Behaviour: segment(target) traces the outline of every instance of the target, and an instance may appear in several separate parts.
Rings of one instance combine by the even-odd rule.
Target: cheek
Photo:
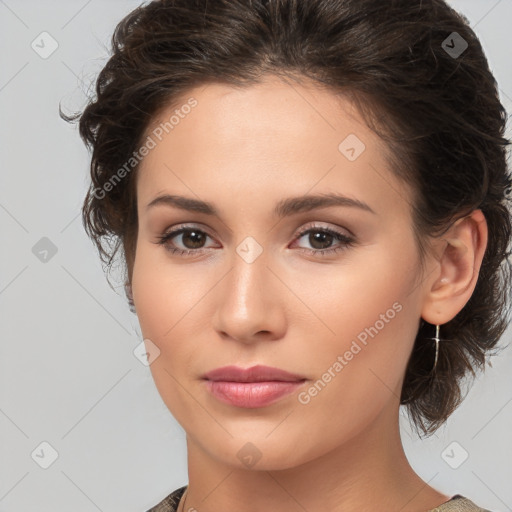
[[[172,352],[172,344],[164,342],[173,335],[173,327],[182,315],[181,311],[184,307],[179,288],[169,274],[169,269],[164,268],[154,257],[156,251],[138,245],[132,276],[132,293],[139,324],[143,338],[146,342],[146,349],[151,352],[151,346],[148,346],[148,340],[157,347],[160,352],[157,358],[151,363],[150,369],[158,388],[163,380],[170,379],[170,374],[174,374],[173,364],[177,359]]]
[[[200,287],[189,273],[185,273],[181,265],[170,265],[158,250],[153,247],[139,246],[134,264],[132,279],[132,289],[134,302],[143,338],[149,340],[157,346],[160,353],[150,366],[155,383],[161,392],[170,393],[177,387],[172,375],[180,380],[189,365],[189,361],[195,357],[201,348],[197,344],[200,337],[201,324],[197,316],[201,314],[201,298],[209,287],[207,283]]]
[[[323,395],[323,399],[317,400],[361,410],[357,405],[358,401],[368,401],[372,397],[372,404],[390,398],[394,392],[399,396],[402,378],[411,352],[418,327],[420,312],[419,294],[414,285],[418,270],[412,263],[415,257],[412,246],[410,251],[382,252],[368,256],[367,262],[355,263],[338,273],[338,277],[320,281],[326,285],[321,291],[312,279],[305,282],[308,289],[317,291],[308,294],[310,298],[308,304],[313,311],[318,311],[323,324],[317,328],[323,333],[318,341],[323,350],[312,353],[306,346],[302,357],[310,357],[314,364],[315,372],[320,381],[318,387],[318,395]]]
[[[134,263],[132,279],[132,289],[135,307],[143,338],[146,344],[146,351],[155,350],[154,345],[158,348],[159,354],[149,367],[156,387],[163,401],[173,412],[178,422],[185,421],[187,416],[190,412],[182,414],[181,411],[187,411],[189,406],[183,400],[183,395],[177,382],[183,382],[181,374],[184,361],[188,357],[181,353],[190,344],[176,343],[169,342],[179,331],[181,324],[179,320],[184,317],[186,305],[178,279],[169,272],[169,268],[162,268],[154,258],[154,252],[139,250]]]
[[[165,258],[164,249],[160,247],[156,248],[145,243],[138,245],[133,269],[132,284],[132,291],[137,314],[143,335],[148,338],[163,339],[180,317],[182,317],[190,307],[189,303],[192,299],[194,285],[185,276],[179,265],[169,265]]]
[[[383,293],[380,301],[376,293],[366,302],[360,303],[357,296],[353,296],[353,302],[345,302],[346,310],[330,313],[336,336],[323,336],[322,350],[311,351],[303,356],[314,362],[315,380],[297,397],[299,404],[298,414],[310,425],[310,432],[313,438],[323,440],[314,449],[328,449],[331,443],[350,438],[372,423],[385,410],[390,411],[398,407],[404,373],[412,347],[417,326],[415,305],[406,302],[408,292],[395,290],[389,294]]]

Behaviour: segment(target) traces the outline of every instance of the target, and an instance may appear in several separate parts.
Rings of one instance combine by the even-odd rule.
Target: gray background
[[[141,512],[187,481],[185,435],[158,395],[149,371],[132,353],[142,339],[136,318],[127,308],[119,279],[116,294],[108,285],[93,246],[84,233],[78,213],[87,187],[89,156],[75,129],[58,117],[59,100],[67,113],[83,107],[95,76],[107,60],[109,40],[117,22],[141,2],[133,0],[0,1],[0,32],[2,40],[0,75],[1,148],[0,217],[2,244],[0,267],[0,439],[0,512],[110,511]],[[418,440],[403,420],[403,439],[410,462],[422,478],[447,495],[461,493],[493,511],[512,511],[512,385],[512,347],[504,351],[475,383],[466,400],[444,427],[428,440]],[[467,16],[481,40],[499,84],[503,104],[512,112],[511,26],[512,0],[451,0],[452,5]],[[46,30],[58,44],[56,52],[44,59],[30,45],[39,41],[39,52],[51,50],[51,39],[39,35]],[[46,470],[40,466],[51,463],[51,448],[40,443],[49,443],[59,456]],[[512,340],[510,328],[502,343]]]

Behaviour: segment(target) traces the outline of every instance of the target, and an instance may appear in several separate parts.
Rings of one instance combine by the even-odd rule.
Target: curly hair
[[[461,403],[464,378],[485,366],[487,356],[497,354],[499,341],[507,327],[510,314],[511,265],[510,256],[511,224],[510,201],[511,174],[507,165],[506,112],[499,99],[498,88],[480,43],[466,18],[440,0],[155,0],[132,11],[115,27],[110,58],[97,77],[95,93],[82,112],[60,116],[68,122],[79,121],[80,136],[91,151],[91,184],[82,208],[82,221],[109,270],[116,254],[122,252],[127,298],[131,302],[130,288],[138,228],[135,180],[141,144],[147,128],[162,109],[178,104],[191,88],[211,82],[243,87],[258,83],[267,74],[296,80],[309,79],[337,94],[349,95],[368,124],[388,145],[390,167],[399,178],[411,185],[415,195],[412,206],[414,229],[422,265],[429,238],[442,234],[458,219],[480,208],[487,221],[489,236],[476,287],[469,301],[452,320],[443,325],[438,365],[432,376],[434,326],[421,319],[406,370],[400,399],[419,435],[432,435]]]

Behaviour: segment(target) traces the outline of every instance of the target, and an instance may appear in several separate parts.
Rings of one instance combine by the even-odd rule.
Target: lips
[[[217,400],[235,407],[251,409],[265,407],[277,402],[301,388],[307,379],[302,376],[290,373],[282,369],[258,365],[247,369],[234,366],[222,367],[209,372],[203,376],[207,389]]]
[[[245,369],[237,366],[227,366],[215,369],[203,375],[204,379],[212,381],[239,382],[243,383],[258,382],[269,382],[273,381],[284,382],[297,382],[307,380],[304,376],[294,374],[278,368],[260,365]]]

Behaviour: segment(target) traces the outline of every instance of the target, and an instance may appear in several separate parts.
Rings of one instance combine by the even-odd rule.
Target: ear
[[[421,315],[424,320],[434,325],[441,325],[453,319],[463,308],[470,298],[475,288],[487,244],[488,234],[487,222],[480,209],[474,211],[469,215],[456,221],[446,234],[439,238],[435,244],[437,248],[438,259],[434,260],[434,269],[429,272],[430,277],[425,284],[425,293]]]

